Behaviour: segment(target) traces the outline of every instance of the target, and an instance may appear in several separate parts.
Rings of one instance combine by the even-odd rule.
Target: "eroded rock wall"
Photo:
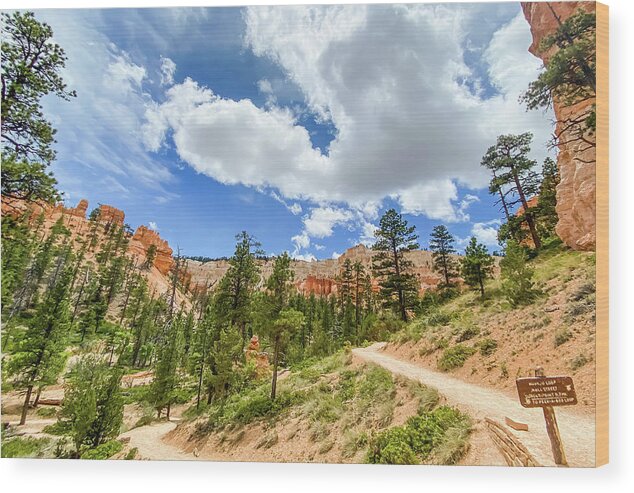
[[[577,250],[594,250],[596,245],[596,150],[583,142],[574,141],[570,132],[564,130],[564,122],[587,112],[595,100],[589,100],[573,106],[566,107],[554,100],[554,112],[558,122],[556,130],[561,139],[557,161],[560,174],[560,182],[557,188],[557,212],[559,220],[556,229],[558,236],[570,247]],[[557,30],[560,21],[564,21],[578,10],[595,11],[595,2],[521,2],[525,17],[529,24],[533,40],[529,50],[533,55],[541,58],[546,64],[556,51],[556,47],[541,53],[539,46],[542,39]],[[595,137],[586,135],[593,142]]]

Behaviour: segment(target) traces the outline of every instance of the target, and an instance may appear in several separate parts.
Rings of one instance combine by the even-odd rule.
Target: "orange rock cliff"
[[[559,220],[556,229],[558,235],[566,245],[577,250],[594,250],[596,243],[596,191],[595,148],[582,142],[571,139],[570,131],[564,131],[563,124],[558,122],[556,132],[561,135],[557,160],[560,176],[560,182],[557,188],[557,212]],[[595,2],[555,2],[551,3],[531,2],[521,2],[524,15],[530,26],[533,42],[529,48],[531,53],[546,62],[556,53],[556,46],[546,52],[540,52],[539,47],[541,39],[557,30],[559,21],[563,21],[580,9],[590,12],[595,10]],[[586,113],[595,101],[592,99],[572,106],[566,107],[554,100],[554,110],[557,121],[562,122]],[[587,139],[594,142],[595,136],[585,135]]]

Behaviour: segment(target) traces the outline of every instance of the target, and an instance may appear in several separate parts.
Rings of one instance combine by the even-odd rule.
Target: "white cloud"
[[[475,223],[472,227],[472,235],[476,237],[478,241],[489,247],[499,247],[497,236],[498,229],[501,224],[499,220],[492,220],[492,221],[481,223]]]
[[[341,253],[339,253],[335,251],[333,251],[331,258],[336,260],[337,259],[341,256]]]
[[[69,88],[77,91],[77,97],[68,102],[52,96],[43,98],[44,114],[56,123],[58,158],[52,167],[59,181],[74,197],[86,197],[88,192],[103,191],[137,192],[141,189],[151,189],[156,199],[174,197],[163,187],[172,181],[173,177],[169,169],[149,155],[142,143],[139,130],[142,126],[149,97],[142,88],[147,78],[147,69],[131,60],[131,56],[110,42],[108,38],[92,27],[93,11],[65,11],[52,9],[38,12],[39,18],[52,26],[56,42],[63,46],[68,58],[62,75]]]
[[[265,94],[271,94],[273,93],[273,89],[271,83],[268,79],[262,79],[257,82],[259,92],[260,91]]]
[[[312,262],[316,260],[316,257],[310,253],[304,254],[293,253],[292,255],[291,255],[293,259],[308,262]]]
[[[315,250],[319,251],[323,251],[325,248],[325,246],[320,244],[315,244],[314,246]]]
[[[148,228],[155,231],[158,231],[159,229],[156,222],[152,221],[151,220],[148,224]]]
[[[350,211],[333,207],[319,207],[311,210],[310,214],[304,217],[303,221],[306,234],[312,237],[319,238],[324,238],[332,235],[334,226],[346,224],[354,218],[353,214]]]
[[[168,86],[173,85],[174,81],[174,76],[176,69],[176,65],[174,61],[167,57],[161,57],[161,65],[160,67],[161,77],[160,81],[162,86]]]

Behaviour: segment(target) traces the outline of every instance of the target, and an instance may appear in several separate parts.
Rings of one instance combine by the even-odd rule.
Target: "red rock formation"
[[[77,206],[74,208],[69,208],[65,209],[65,212],[70,215],[77,217],[86,218],[86,214],[88,206],[88,201],[85,199],[81,199]]]
[[[559,220],[556,229],[557,234],[569,247],[579,250],[594,250],[596,242],[595,224],[596,220],[596,194],[595,147],[587,149],[587,145],[579,141],[565,142],[571,140],[570,132],[562,132],[563,124],[557,123],[557,134],[561,133],[559,152],[557,159],[560,175],[560,182],[557,188],[557,212]],[[549,4],[562,22],[579,9],[595,11],[595,2],[522,2],[523,12],[529,24],[533,39],[529,51],[546,63],[556,51],[557,46],[546,52],[540,52],[539,45],[544,37],[556,31],[559,23],[549,8]],[[554,110],[558,122],[566,121],[586,113],[594,102],[594,99],[566,108],[557,101],[554,102]],[[594,136],[586,136],[593,140]]]
[[[247,363],[253,362],[255,365],[257,377],[262,377],[268,375],[269,371],[269,365],[268,356],[265,352],[260,352],[259,336],[253,335],[245,352],[245,359]]]
[[[309,275],[303,280],[296,282],[296,286],[298,291],[306,295],[314,294],[318,296],[327,296],[336,293],[337,289],[336,283],[334,279],[326,278],[320,278],[313,275]]]
[[[115,224],[119,226],[123,226],[125,217],[124,211],[108,205],[101,204],[99,208],[99,222],[106,223]]]
[[[167,275],[174,264],[174,260],[172,256],[173,251],[166,240],[161,239],[159,234],[155,231],[148,228],[142,225],[138,227],[133,236],[130,243],[129,249],[133,254],[145,260],[149,247],[153,244],[156,248],[156,254],[153,264],[163,275]]]

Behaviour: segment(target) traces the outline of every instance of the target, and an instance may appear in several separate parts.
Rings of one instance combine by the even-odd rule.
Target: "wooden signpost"
[[[546,377],[542,369],[538,367],[535,371],[535,377],[519,378],[516,382],[521,405],[527,408],[542,407],[547,431],[551,444],[554,460],[557,465],[567,465],[567,462],[553,406],[577,405],[577,399],[572,378],[564,376]]]

